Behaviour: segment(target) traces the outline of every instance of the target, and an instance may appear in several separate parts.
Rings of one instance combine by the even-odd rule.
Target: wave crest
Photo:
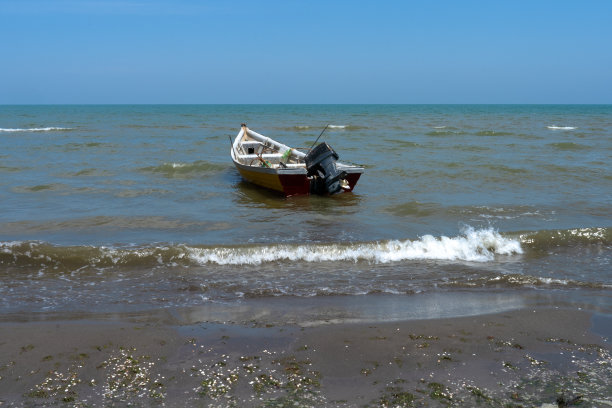
[[[314,262],[337,261],[363,261],[375,263],[386,263],[407,260],[439,260],[484,262],[493,260],[496,255],[522,254],[522,250],[518,241],[503,237],[493,229],[477,230],[469,228],[464,235],[450,238],[443,236],[438,238],[428,235],[416,240],[397,240],[352,244],[286,245],[268,246],[244,248],[240,250],[233,248],[189,248],[189,255],[194,261],[200,264],[212,263],[221,264],[258,264],[279,261],[299,261]]]
[[[551,125],[546,127],[549,129],[554,130],[573,130],[577,129],[576,127],[568,126],[559,126]]]
[[[14,133],[21,132],[38,132],[59,131],[69,131],[74,130],[74,128],[54,127],[42,127],[40,128],[0,128],[0,132]]]
[[[285,263],[304,262],[312,263],[323,262],[363,262],[375,264],[408,261],[427,261],[432,260],[470,262],[494,262],[498,256],[521,255],[526,250],[547,250],[551,248],[597,245],[612,245],[612,228],[587,228],[528,232],[503,235],[493,229],[475,229],[468,227],[460,235],[453,237],[425,235],[417,239],[378,241],[355,243],[285,244],[229,246],[201,246],[180,244],[176,245],[139,247],[71,246],[57,246],[39,241],[15,242],[0,242],[0,265],[6,267],[18,267],[35,268],[41,270],[72,271],[84,268],[134,267],[150,268],[163,267],[221,265],[257,265],[279,262]]]
[[[483,262],[492,261],[498,255],[522,254],[520,241],[504,237],[492,229],[476,230],[470,228],[462,235],[454,237],[435,237],[427,235],[415,240],[395,240],[375,242],[292,245],[279,244],[269,245],[203,247],[179,245],[137,248],[117,248],[85,246],[62,247],[40,242],[8,242],[0,243],[0,265],[16,267],[36,267],[64,271],[88,267],[101,268],[125,266],[150,268],[155,267],[194,266],[210,264],[225,265],[255,265],[274,262],[357,262],[386,263],[410,260],[437,260]]]
[[[592,227],[594,228],[579,228],[563,230],[547,230],[520,234],[519,239],[521,243],[531,248],[543,250],[555,247],[570,247],[574,246],[599,244],[606,245],[612,245],[612,228]]]

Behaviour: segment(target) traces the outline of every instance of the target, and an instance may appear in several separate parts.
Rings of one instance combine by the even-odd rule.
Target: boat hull
[[[333,174],[329,177],[341,177],[347,182],[342,185],[343,191],[352,191],[364,170],[363,167],[338,162],[334,161],[333,170],[329,172],[321,166],[329,158],[325,157],[320,158],[321,163],[316,162],[320,155],[315,158],[311,166],[318,175],[313,179],[308,174],[307,165],[305,160],[306,154],[282,144],[249,129],[243,124],[239,133],[232,144],[230,155],[233,162],[243,179],[254,184],[287,196],[311,194],[314,189],[316,193],[321,194],[321,177]],[[331,148],[325,144],[332,153],[337,157]]]
[[[261,168],[250,166],[245,166],[235,162],[234,163],[243,179],[257,185],[283,194],[287,196],[303,194],[309,194],[310,190],[310,181],[304,172],[303,174],[297,173],[281,173],[275,169]]]
[[[286,196],[301,195],[307,195],[311,193],[311,180],[306,176],[306,171],[292,170],[280,170],[261,167],[247,166],[241,164],[234,161],[235,165],[243,179],[256,185],[281,193]],[[347,172],[346,179],[348,183],[348,188],[344,191],[352,191],[361,175],[361,172]]]

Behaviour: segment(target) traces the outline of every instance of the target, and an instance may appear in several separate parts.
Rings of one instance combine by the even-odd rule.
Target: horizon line
[[[418,105],[423,106],[447,106],[451,105],[460,106],[464,106],[468,105],[475,106],[488,106],[492,105],[505,106],[531,105],[538,106],[546,105],[553,106],[573,106],[577,105],[600,106],[612,105],[612,102],[604,103],[536,103],[532,102],[526,103],[502,103],[497,102],[493,103],[0,103],[0,106],[131,106],[135,105],[148,106],[191,106],[216,105],[239,106],[252,105],[269,106],[294,105],[317,105],[321,106],[332,105],[376,105],[387,106],[391,105],[402,106]]]

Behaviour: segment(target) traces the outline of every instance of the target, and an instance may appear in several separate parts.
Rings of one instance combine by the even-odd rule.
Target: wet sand
[[[541,307],[468,317],[398,321],[383,323],[338,323],[301,327],[297,325],[277,325],[254,321],[247,325],[211,323],[173,325],[171,319],[153,318],[143,321],[118,315],[97,319],[77,318],[19,322],[3,320],[0,325],[0,406],[127,406],[287,406],[477,406],[612,406],[612,361],[609,342],[610,318],[577,309]]]

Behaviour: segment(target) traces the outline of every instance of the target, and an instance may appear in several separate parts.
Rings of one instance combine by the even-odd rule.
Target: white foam
[[[24,243],[21,241],[8,241],[4,242],[0,242],[0,251],[1,253],[12,254],[14,246],[15,247],[20,246]]]
[[[45,127],[43,128],[0,128],[0,132],[36,132],[57,131],[62,131],[73,130],[73,128],[53,127]]]
[[[433,126],[434,129],[442,129],[446,128],[446,126]]]
[[[519,241],[503,237],[497,232],[491,229],[479,230],[468,228],[463,235],[451,238],[443,236],[438,238],[428,235],[416,240],[399,240],[353,244],[284,245],[237,248],[186,248],[190,259],[200,264],[212,263],[224,265],[258,264],[281,261],[303,261],[307,262],[342,261],[385,263],[407,260],[452,260],[479,262],[493,261],[496,255],[522,254]]]
[[[577,127],[565,126],[558,126],[550,125],[552,126],[547,126],[548,129],[555,130],[575,130],[576,128]]]
[[[579,237],[592,238],[597,238],[601,239],[605,238],[606,228],[581,228],[577,229],[572,229],[568,231],[571,235]]]
[[[1,242],[0,243],[0,247],[13,247],[21,245],[25,242],[21,241],[3,241]]]
[[[553,284],[564,285],[569,285],[569,280],[551,278],[541,277],[537,279],[541,282],[541,283],[549,285],[555,285]]]
[[[329,125],[327,126],[331,129],[344,129],[348,126],[344,125]]]

